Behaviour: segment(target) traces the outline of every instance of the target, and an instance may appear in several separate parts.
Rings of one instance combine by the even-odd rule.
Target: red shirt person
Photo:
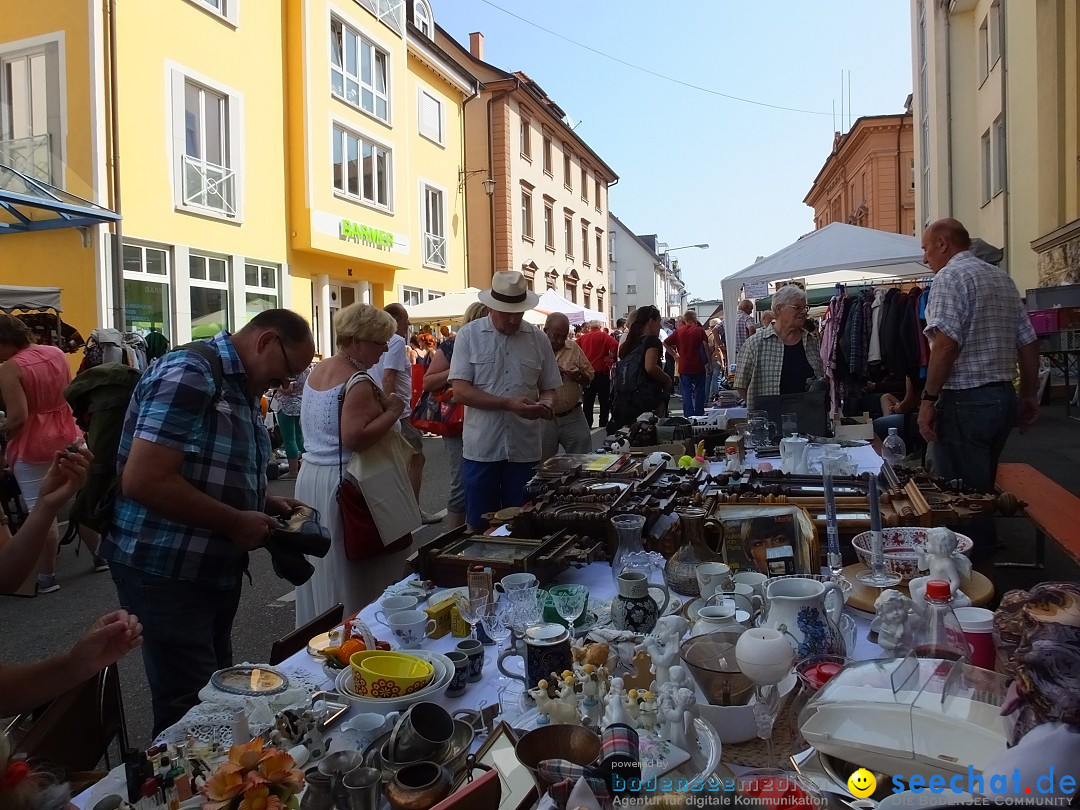
[[[585,417],[591,429],[593,425],[593,410],[595,402],[599,398],[599,427],[606,427],[610,411],[610,373],[615,361],[619,345],[618,340],[603,331],[598,322],[592,322],[586,325],[587,331],[577,339],[577,343],[596,372],[591,383],[583,390],[582,401]]]
[[[687,310],[684,315],[685,323],[664,341],[664,345],[675,352],[678,367],[683,409],[683,414],[687,416],[702,415],[707,394],[706,385],[706,371],[709,353],[707,332],[700,324],[695,310]]]

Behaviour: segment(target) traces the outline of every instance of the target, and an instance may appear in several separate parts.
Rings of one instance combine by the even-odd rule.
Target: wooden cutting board
[[[871,587],[863,584],[857,578],[858,573],[867,569],[862,563],[846,566],[842,572],[845,579],[853,585],[847,603],[850,607],[873,614],[875,612],[874,603],[880,594],[882,589]],[[974,606],[982,607],[987,605],[994,596],[994,586],[988,578],[977,572],[972,572],[971,578],[962,590],[972,601]],[[907,584],[898,584],[890,587],[910,597]]]

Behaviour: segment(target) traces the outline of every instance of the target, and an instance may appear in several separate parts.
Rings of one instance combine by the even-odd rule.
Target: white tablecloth
[[[480,708],[498,703],[500,683],[496,680],[500,675],[496,664],[498,652],[494,646],[485,647],[486,653],[482,681],[469,684],[463,695],[453,698],[443,696],[439,703],[451,712],[466,708]],[[568,569],[558,578],[560,583],[585,585],[589,589],[591,602],[604,602],[611,599],[615,591],[610,566],[606,563],[595,563],[585,567]],[[856,645],[853,656],[857,659],[869,659],[881,655],[880,648],[866,639],[871,615],[846,609],[857,621]],[[288,673],[302,672],[316,677],[325,675],[320,662],[301,650],[277,667]],[[389,629],[375,619],[376,603],[361,610],[361,618],[369,624],[378,637],[390,639]],[[446,653],[451,651],[461,639],[448,634],[440,639],[427,639],[423,648]],[[89,810],[88,801],[94,789],[89,789],[73,799],[73,803],[81,810]],[[106,779],[110,784],[123,785],[123,765],[112,771]],[[507,659],[507,668],[516,672],[522,671],[520,658],[515,656]],[[324,678],[324,689],[334,689],[334,683]],[[698,700],[705,700],[699,691]],[[338,723],[345,721],[351,712]],[[684,605],[688,597],[682,597]]]

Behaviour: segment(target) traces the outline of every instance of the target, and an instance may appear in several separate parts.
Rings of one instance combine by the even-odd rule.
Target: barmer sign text
[[[393,233],[365,225],[343,218],[340,222],[340,230],[339,235],[342,240],[366,244],[379,248],[392,249],[394,245],[394,237]]]

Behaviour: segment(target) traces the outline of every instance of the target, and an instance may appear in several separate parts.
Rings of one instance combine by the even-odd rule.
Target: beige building
[[[1073,0],[950,0],[912,0],[916,187],[916,222],[918,229],[943,215],[959,218],[974,235],[1005,249],[1004,263],[1020,290],[1080,279],[1080,5]]]
[[[904,113],[898,114],[859,117],[846,134],[836,133],[832,150],[803,202],[814,209],[815,228],[819,229],[833,222],[841,222],[894,233],[915,234],[915,188],[912,119],[909,99]]]
[[[482,82],[480,94],[465,104],[465,163],[459,175],[466,197],[470,286],[488,287],[494,269],[521,269],[538,292],[550,288],[577,304],[610,313],[607,241],[608,189],[619,177],[570,127],[562,110],[524,72],[508,73],[483,61],[483,35],[472,33],[468,50],[436,26],[436,43]]]

